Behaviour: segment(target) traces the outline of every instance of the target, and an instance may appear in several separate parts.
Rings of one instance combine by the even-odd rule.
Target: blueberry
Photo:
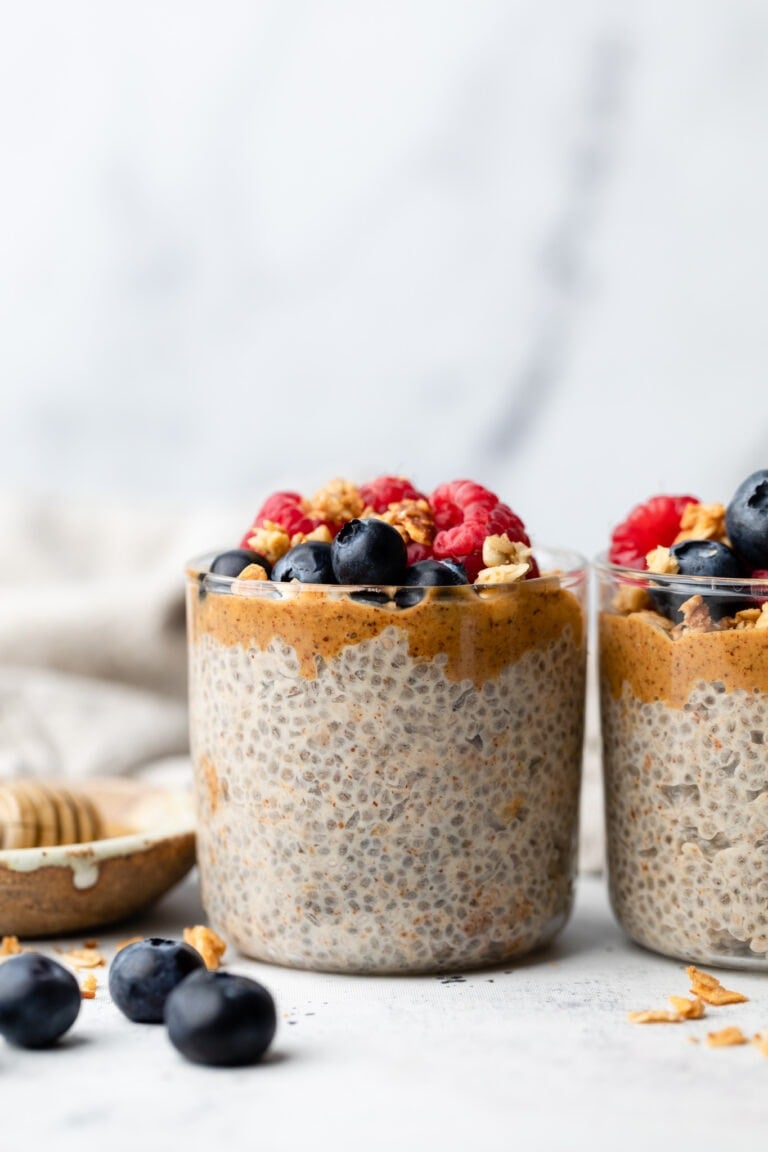
[[[216,556],[210,565],[210,573],[235,578],[247,567],[252,564],[260,565],[265,569],[268,578],[270,576],[271,566],[265,557],[248,549],[239,548],[223,552]]]
[[[438,562],[442,565],[455,573],[458,578],[456,581],[457,584],[464,584],[469,582],[467,573],[465,567],[460,561],[449,558],[443,558]]]
[[[178,1051],[191,1061],[202,1064],[220,1066],[242,1066],[259,1061],[271,1043],[276,1031],[276,1009],[272,995],[265,987],[248,977],[219,971],[200,971],[190,976],[171,993],[166,1004],[165,1019],[169,1038]]]
[[[391,602],[390,594],[380,588],[365,588],[349,593],[349,599],[356,602],[372,604],[378,606],[383,606]]]
[[[74,975],[61,964],[39,953],[30,952],[11,957],[0,966],[0,1032],[9,1043],[21,1047],[35,1049],[50,1046],[71,1027],[78,1015],[82,1000],[80,987]]]
[[[461,565],[456,562],[427,559],[411,565],[406,571],[402,584],[410,586],[442,586],[467,584],[468,580],[466,572]]]
[[[768,568],[768,468],[749,475],[738,488],[726,510],[726,531],[734,550],[749,570]]]
[[[123,947],[113,959],[109,972],[109,991],[116,1006],[132,1021],[146,1023],[162,1023],[166,999],[172,990],[191,973],[204,968],[203,958],[194,948],[180,941],[157,938],[149,938]]]
[[[349,585],[367,584],[382,585],[396,585],[402,583],[407,566],[407,555],[405,543],[397,530],[384,521],[373,518],[367,519],[354,518],[343,525],[331,545],[331,557],[334,573],[339,583]]]
[[[331,562],[331,544],[316,541],[308,541],[290,548],[274,565],[271,577],[273,581],[288,582],[295,580],[312,584],[332,584],[336,581]]]
[[[711,540],[688,540],[670,547],[670,554],[677,562],[679,576],[707,577],[712,580],[740,578],[744,575],[743,568],[737,556],[727,545]],[[695,584],[685,585],[675,575],[665,585],[661,577],[662,588],[649,591],[656,610],[676,622],[682,620],[681,605],[693,595],[707,591],[707,587]],[[732,614],[746,606],[743,595],[743,588],[736,586],[733,591],[718,591],[718,595],[707,594],[705,598],[713,621]]]
[[[396,604],[402,608],[413,606],[421,600],[424,594],[421,590],[424,586],[450,586],[468,583],[466,573],[461,566],[431,559],[415,563],[407,568],[402,582],[404,586],[395,595]]]

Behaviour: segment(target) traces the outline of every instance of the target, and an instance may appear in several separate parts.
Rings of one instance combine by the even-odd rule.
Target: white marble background
[[[94,498],[248,510],[276,484],[310,489],[336,473],[362,479],[383,469],[409,472],[422,486],[469,473],[498,490],[522,514],[535,538],[595,552],[630,505],[657,490],[688,490],[708,499],[727,499],[746,472],[768,464],[766,273],[768,266],[768,8],[763,0],[647,0],[240,0],[109,3],[33,0],[4,8],[0,61],[0,493],[45,495],[81,507]]]

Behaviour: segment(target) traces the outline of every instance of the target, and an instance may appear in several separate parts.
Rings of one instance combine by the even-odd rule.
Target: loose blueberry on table
[[[196,1063],[217,1066],[241,1066],[256,1063],[261,1059],[272,1041],[276,1030],[276,1010],[273,997],[264,986],[247,977],[220,971],[200,971],[188,976],[168,997],[165,1010],[165,1020],[170,1041],[183,1056]]]
[[[79,1013],[82,999],[80,987],[74,975],[61,964],[40,953],[30,952],[11,957],[0,966],[0,1032],[9,1043],[18,1047],[37,1049],[51,1046],[72,1026]]]
[[[167,997],[181,981],[192,973],[205,967],[202,956],[194,948],[180,941],[152,937],[126,946],[117,953],[110,966],[108,981],[110,994],[117,1007],[132,1021],[142,1023],[162,1023]]]

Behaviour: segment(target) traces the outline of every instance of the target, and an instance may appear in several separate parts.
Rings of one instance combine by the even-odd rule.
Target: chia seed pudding
[[[329,971],[398,973],[453,970],[506,961],[550,941],[568,919],[573,898],[583,731],[586,570],[580,558],[553,553],[538,558],[558,571],[513,583],[423,588],[418,596],[399,601],[395,588],[379,589],[373,599],[351,587],[238,579],[211,574],[205,561],[189,572],[190,714],[198,809],[198,859],[204,905],[212,923],[244,954],[275,963]]]
[[[732,967],[768,969],[768,611],[766,582],[640,573],[601,560],[597,565],[600,596],[599,639],[603,754],[610,895],[616,916],[630,937],[650,949],[685,960]],[[675,596],[682,620],[656,610],[650,596]]]

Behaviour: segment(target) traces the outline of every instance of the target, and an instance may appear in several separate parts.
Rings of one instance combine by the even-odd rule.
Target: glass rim
[[[655,573],[645,569],[634,568],[612,562],[608,558],[608,551],[603,551],[593,558],[592,566],[598,573],[618,578],[623,582],[646,585],[652,584],[655,588],[693,586],[704,592],[718,590],[744,594],[745,590],[754,591],[760,589],[768,591],[768,576],[762,577],[743,576],[733,577],[723,577],[677,573]]]
[[[588,578],[590,565],[586,557],[572,549],[561,549],[534,545],[532,551],[538,562],[546,558],[548,566],[539,576],[520,580],[477,584],[439,585],[358,584],[352,585],[308,583],[298,581],[278,582],[267,580],[250,580],[209,572],[209,566],[214,557],[227,549],[213,550],[193,558],[185,565],[187,580],[210,591],[234,592],[239,595],[274,597],[278,595],[302,593],[348,594],[369,591],[385,591],[390,597],[402,589],[428,589],[435,598],[443,599],[451,597],[508,592],[523,586],[527,589],[561,586],[570,587]],[[558,559],[563,566],[555,564]]]

